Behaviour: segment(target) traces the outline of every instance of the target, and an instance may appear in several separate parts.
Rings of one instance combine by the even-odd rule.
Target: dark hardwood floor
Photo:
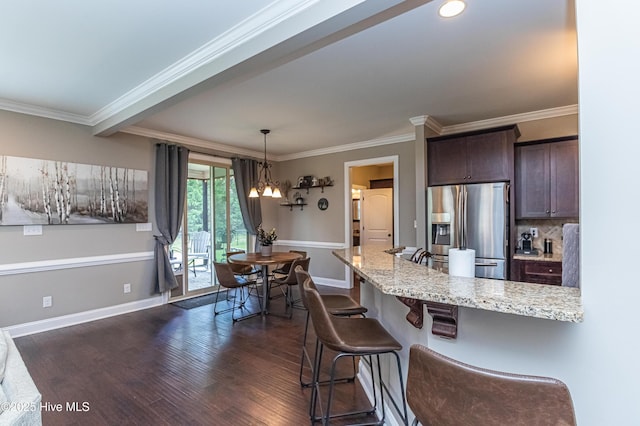
[[[305,311],[295,310],[292,320],[275,316],[252,318],[233,324],[230,312],[213,317],[213,304],[186,310],[171,305],[167,305],[137,312],[14,339],[41,394],[44,408],[62,404],[62,412],[42,410],[44,425],[180,425],[300,425],[309,423],[308,406],[311,390],[302,388],[297,380]],[[368,403],[360,385],[356,383],[337,385],[335,410],[365,407]],[[282,312],[283,298],[273,301],[272,312]],[[67,403],[77,402],[80,411],[67,410]],[[311,338],[308,346],[311,351],[315,338]],[[344,363],[343,370],[349,371],[350,363]],[[322,292],[336,292],[325,288]],[[357,297],[357,289],[351,293]]]

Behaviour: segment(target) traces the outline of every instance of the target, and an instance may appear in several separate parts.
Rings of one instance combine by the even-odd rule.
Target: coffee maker
[[[520,244],[520,249],[516,250],[516,254],[534,255],[538,255],[538,250],[533,248],[532,234],[528,232],[521,233]]]
[[[532,234],[527,232],[525,232],[521,234],[522,242],[522,250],[525,252],[529,252],[531,251],[533,247]]]

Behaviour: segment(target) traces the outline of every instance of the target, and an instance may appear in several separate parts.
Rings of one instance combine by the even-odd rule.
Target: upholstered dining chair
[[[229,290],[234,290],[235,294],[233,298],[226,301],[232,301],[232,307],[222,310],[218,310],[218,301],[220,290],[216,294],[216,299],[214,307],[214,316],[222,313],[232,311],[232,321],[234,322],[255,316],[260,315],[262,311],[261,302],[257,289],[257,285],[255,280],[251,281],[235,275],[229,263],[214,262],[214,266],[216,275],[221,287],[224,287]],[[259,304],[259,310],[237,318],[234,316],[236,309],[243,310],[251,294],[251,286],[255,291],[255,295]],[[240,292],[239,298],[238,291]]]
[[[576,424],[572,400],[568,389],[564,383],[552,378],[512,374],[475,367],[449,358],[421,345],[415,344],[410,347],[410,353],[406,393],[408,403],[415,416],[414,424],[446,426],[463,425],[482,425],[491,426],[514,425],[549,425],[568,426]]]
[[[235,275],[248,279],[252,277],[262,277],[262,272],[261,268],[256,268],[249,265],[242,265],[233,263],[228,260],[230,256],[237,254],[242,254],[246,252],[243,250],[227,251],[226,253],[227,263],[229,263]]]
[[[278,267],[272,271],[273,276],[283,275],[287,275],[292,268],[292,262],[288,262]],[[308,257],[306,251],[296,250],[289,250],[289,252],[293,253],[297,253],[301,255],[302,259]]]
[[[271,281],[272,288],[276,286],[281,289],[285,297],[285,302],[286,312],[291,319],[294,307],[305,308],[296,305],[300,300],[294,300],[293,293],[293,287],[298,285],[295,269],[302,268],[303,271],[308,271],[311,258],[307,257],[294,260],[290,265],[287,275],[278,277],[274,277]]]

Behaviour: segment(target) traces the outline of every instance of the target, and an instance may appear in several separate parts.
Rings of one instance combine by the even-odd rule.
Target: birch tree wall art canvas
[[[114,167],[8,156],[0,156],[0,225],[33,225],[40,224],[49,225],[119,223],[148,223],[148,171]]]

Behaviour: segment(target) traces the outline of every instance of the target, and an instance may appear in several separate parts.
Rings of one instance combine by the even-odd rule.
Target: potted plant
[[[273,243],[278,237],[276,233],[276,229],[272,228],[269,232],[265,231],[262,227],[262,223],[256,228],[257,232],[257,238],[261,246],[261,254],[264,256],[270,256],[272,253],[272,249]]]

